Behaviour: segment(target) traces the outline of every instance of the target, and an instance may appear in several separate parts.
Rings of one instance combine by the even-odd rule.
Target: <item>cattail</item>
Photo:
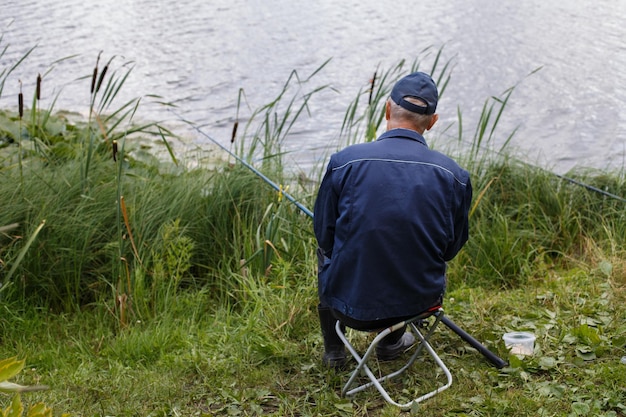
[[[22,84],[21,80],[19,81],[20,85],[20,91],[18,95],[18,107],[20,121],[22,119],[24,110],[24,106],[22,88]]]
[[[373,77],[371,81],[371,83],[369,95],[368,105],[371,105],[373,92],[375,85],[377,74],[377,72],[375,72]]]
[[[37,77],[36,88],[36,99],[39,100],[41,99],[41,86],[42,78],[40,74],[39,73]]]
[[[91,86],[90,93],[91,91],[92,95],[95,89],[95,85],[98,71],[97,66],[96,66],[93,71],[92,81]]]
[[[233,128],[231,139],[231,144],[234,143],[237,131],[238,125],[238,121],[235,121]]]
[[[114,162],[118,162],[117,161],[118,145],[116,140],[113,140],[112,145],[112,150],[113,158]]]
[[[108,63],[103,69],[102,73],[100,75],[96,88],[96,93],[99,91],[106,73],[108,69]]]
[[[90,92],[93,94],[95,89],[97,77],[98,75],[98,67],[99,61],[102,51],[98,54],[98,55],[96,64],[93,71],[91,86]]]

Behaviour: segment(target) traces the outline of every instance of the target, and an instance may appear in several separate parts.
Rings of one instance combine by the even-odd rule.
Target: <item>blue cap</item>
[[[404,77],[397,82],[392,89],[391,96],[392,100],[398,105],[412,112],[416,113],[429,115],[435,113],[438,100],[438,92],[435,83],[428,74],[421,72],[415,72]],[[408,97],[419,99],[425,103],[425,106],[418,105],[404,99]]]

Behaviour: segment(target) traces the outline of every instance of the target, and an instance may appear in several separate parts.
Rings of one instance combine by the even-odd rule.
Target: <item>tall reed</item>
[[[399,61],[396,65],[386,69],[377,68],[369,85],[358,91],[355,98],[349,105],[345,113],[340,132],[340,137],[346,146],[353,143],[374,141],[381,130],[385,115],[385,105],[394,84],[403,76],[416,71],[426,71],[437,82],[440,97],[444,94],[451,77],[452,61],[448,60],[442,63],[443,48],[437,49],[432,58],[432,63],[429,69],[423,69],[424,61],[430,59],[434,48],[428,47],[421,51],[416,59],[409,65],[405,59]],[[367,103],[362,103],[363,97],[368,97]]]
[[[10,76],[30,55],[36,48],[36,46],[33,46],[20,56],[14,63],[7,67],[0,68],[0,97],[2,96],[5,84],[7,80]],[[5,56],[11,44],[7,44],[4,40],[4,33],[0,33],[0,60]]]
[[[180,164],[173,171],[162,161],[142,163],[129,151],[138,135],[154,136],[165,142],[174,165],[179,163],[168,143],[170,132],[156,123],[134,124],[141,99],[131,100],[112,110],[111,105],[129,75],[130,66],[124,65],[117,69],[111,66],[104,77],[91,77],[100,105],[93,101],[91,120],[83,127],[67,125],[66,153],[54,150],[60,143],[50,147],[49,158],[31,157],[29,174],[24,176],[24,200],[13,198],[20,174],[14,169],[0,169],[5,211],[0,214],[0,224],[20,223],[24,235],[30,237],[44,218],[47,222],[11,277],[20,284],[17,296],[61,309],[70,309],[96,302],[104,303],[124,326],[135,318],[147,319],[163,313],[182,290],[209,289],[218,301],[239,306],[242,297],[255,297],[283,286],[299,273],[311,280],[315,244],[309,219],[242,166],[225,164],[188,170]],[[484,156],[492,141],[508,143],[510,136],[502,142],[496,128],[513,91],[508,89],[505,96],[487,104],[475,133],[473,146],[464,163],[472,173],[475,195],[471,217],[471,238],[461,254],[450,265],[451,285],[518,286],[545,273],[550,266],[572,262],[591,238],[616,248],[622,243],[623,215],[618,204],[565,183],[548,173],[519,164],[503,150],[495,159]],[[315,194],[315,182],[304,184],[285,177],[282,147],[299,120],[307,114],[311,97],[329,86],[308,87],[323,65],[306,79],[293,72],[275,99],[253,113],[243,130],[233,129],[234,146],[242,156],[258,166],[310,206]],[[394,79],[420,66],[416,63],[410,68],[403,62],[389,70],[378,69],[367,110],[357,106],[369,91],[362,90],[345,115],[342,134],[348,143],[366,139],[380,127],[380,109]],[[445,89],[451,66],[436,53],[432,70]],[[2,250],[3,262],[12,265],[23,245],[15,244]],[[599,185],[623,193],[623,182],[606,181]],[[181,259],[179,266],[171,259]]]
[[[306,77],[302,79],[297,71],[293,70],[275,98],[252,113],[242,135],[242,140],[238,142],[237,153],[249,162],[256,160],[261,161],[261,170],[266,166],[278,174],[282,174],[282,147],[283,143],[291,131],[295,123],[305,114],[310,114],[309,103],[312,96],[329,87],[327,85],[315,86],[309,91],[302,91],[314,78],[316,74],[323,70],[330,60],[327,60]],[[238,116],[241,100],[241,92],[236,110]],[[234,127],[233,133],[237,132]],[[237,119],[235,125],[239,124]]]
[[[23,234],[37,236],[41,246],[35,249],[30,241],[20,249],[19,240],[3,251],[3,262],[12,268],[8,277],[15,277],[19,274],[21,285],[16,294],[43,302],[70,308],[98,298],[101,283],[109,281],[111,275],[128,278],[125,266],[115,267],[126,258],[132,259],[125,246],[129,225],[122,222],[123,182],[125,172],[133,159],[126,154],[125,145],[128,138],[156,136],[171,150],[168,140],[172,133],[155,122],[136,124],[133,120],[142,99],[133,99],[112,110],[114,101],[133,69],[127,64],[118,69],[110,66],[110,60],[93,83],[89,119],[85,126],[71,124],[62,114],[52,117],[52,108],[43,110],[41,103],[44,76],[38,75],[29,117],[23,117],[26,113],[22,92],[18,104],[19,127],[16,132],[18,166],[17,189],[25,197],[22,201],[10,198],[6,188],[3,192],[5,212],[1,223],[18,223]],[[8,164],[0,173],[10,184],[15,172]],[[119,252],[111,257],[110,246],[114,240],[117,235]],[[112,156],[113,143],[119,143],[121,149]],[[45,218],[48,226],[42,230],[36,226]],[[2,73],[7,74],[16,69],[17,65]],[[117,206],[117,210],[111,210],[111,203]],[[109,163],[116,158],[117,166]],[[28,172],[23,170],[28,160]],[[26,141],[30,146],[21,146]],[[95,182],[89,180],[93,174]]]

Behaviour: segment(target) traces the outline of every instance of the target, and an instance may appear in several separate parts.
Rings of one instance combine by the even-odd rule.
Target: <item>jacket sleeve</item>
[[[444,255],[444,260],[449,261],[454,258],[466,242],[467,242],[469,233],[469,210],[471,206],[472,194],[472,187],[471,182],[468,176],[465,186],[459,192],[454,218],[454,235],[453,240],[447,249]]]
[[[333,185],[331,159],[331,163],[329,163],[325,174],[320,186],[314,207],[314,230],[318,245],[322,250],[325,256],[329,258],[332,256],[334,242],[335,226],[338,214],[338,195],[334,189]]]

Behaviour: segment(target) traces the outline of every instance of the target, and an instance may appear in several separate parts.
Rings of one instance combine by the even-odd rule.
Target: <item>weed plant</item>
[[[170,131],[155,123],[135,124],[140,99],[123,104],[116,110],[110,105],[130,73],[127,66],[116,67],[113,59],[104,77],[97,64],[92,79],[94,94],[103,94],[104,107],[92,96],[88,121],[71,122],[62,112],[48,114],[46,125],[31,126],[44,118],[39,104],[24,112],[5,110],[0,115],[0,202],[0,358],[24,358],[27,365],[13,379],[23,385],[49,385],[49,390],[22,395],[23,402],[47,404],[76,415],[281,415],[399,415],[372,390],[348,400],[337,395],[348,374],[321,368],[322,341],[317,321],[315,244],[310,219],[235,160],[185,169],[184,157],[174,156]],[[623,173],[573,171],[567,176],[594,187],[585,188],[539,168],[529,166],[502,152],[489,152],[494,142],[509,143],[510,133],[500,140],[496,127],[513,90],[500,97],[487,100],[469,152],[461,155],[461,163],[471,171],[475,192],[471,215],[471,240],[449,267],[449,289],[444,305],[448,316],[510,364],[498,370],[443,325],[432,339],[455,378],[451,388],[412,411],[425,416],[542,416],[626,416],[626,366],[620,363],[626,341],[625,291],[626,283],[624,202],[597,191],[626,196]],[[283,170],[281,145],[294,125],[308,110],[307,102],[321,87],[302,92],[312,76],[301,79],[294,72],[276,98],[254,113],[241,135],[237,135],[238,114],[232,136],[238,154],[292,191],[306,206],[312,206],[316,185],[290,180]],[[346,143],[374,139],[382,120],[382,107],[393,81],[431,56],[427,54],[409,69],[404,62],[375,76],[348,108],[341,133]],[[538,336],[534,356],[509,355],[501,340],[503,332],[526,329]],[[420,364],[391,387],[405,401],[432,375],[427,364]],[[155,140],[167,148],[171,160],[144,160],[134,157],[138,145]],[[442,52],[435,53],[430,68],[443,88],[450,76],[450,63],[442,64]],[[3,409],[10,397],[0,397]],[[460,127],[458,143],[466,136]]]

